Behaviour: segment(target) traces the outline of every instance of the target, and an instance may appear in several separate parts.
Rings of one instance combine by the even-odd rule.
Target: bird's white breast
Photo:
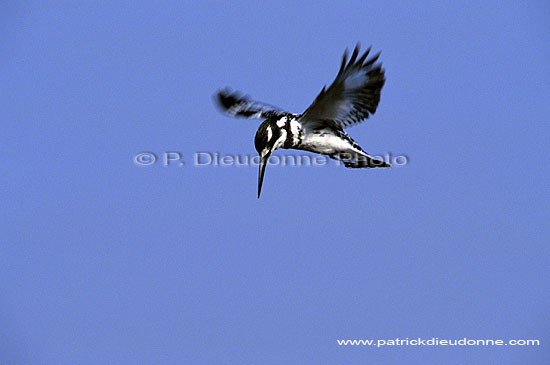
[[[332,154],[340,153],[344,152],[357,151],[353,146],[351,142],[336,135],[335,135],[333,131],[329,129],[323,129],[314,131],[308,130],[305,134],[305,136],[301,144],[301,147],[306,150],[318,153],[331,155]]]

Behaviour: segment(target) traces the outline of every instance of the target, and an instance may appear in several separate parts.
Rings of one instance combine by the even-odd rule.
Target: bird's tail
[[[391,167],[391,165],[381,160],[378,160],[368,155],[361,155],[357,154],[348,159],[342,158],[342,161],[345,167],[350,168],[368,168],[387,167]]]

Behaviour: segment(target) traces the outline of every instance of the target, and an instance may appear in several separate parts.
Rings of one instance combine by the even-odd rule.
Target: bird
[[[360,44],[358,43],[348,60],[348,49],[345,50],[339,71],[335,79],[329,87],[324,86],[311,105],[301,114],[291,113],[262,102],[255,101],[237,91],[226,88],[218,91],[215,98],[224,113],[229,116],[264,120],[260,125],[255,136],[255,147],[260,157],[258,181],[258,199],[260,198],[265,171],[269,158],[276,149],[289,149],[302,150],[328,156],[333,159],[341,161],[346,168],[361,168],[392,167],[388,163],[373,158],[365,151],[343,129],[355,125],[375,114],[380,100],[381,90],[385,83],[385,72],[379,60],[380,52],[368,58],[371,46],[359,57]]]

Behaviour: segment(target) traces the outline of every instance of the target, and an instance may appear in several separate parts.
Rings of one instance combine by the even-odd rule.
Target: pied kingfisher
[[[334,81],[328,89],[324,87],[311,105],[301,114],[289,113],[264,103],[253,101],[246,97],[226,89],[217,93],[218,101],[227,115],[265,120],[258,128],[255,138],[255,147],[260,156],[258,187],[258,199],[260,195],[267,162],[272,152],[279,148],[303,150],[326,155],[343,163],[347,168],[391,167],[391,165],[370,157],[342,128],[356,124],[374,114],[380,99],[380,92],[385,82],[384,71],[377,62],[380,52],[367,60],[371,47],[358,59],[359,43],[348,60],[347,50],[345,51],[340,69]]]

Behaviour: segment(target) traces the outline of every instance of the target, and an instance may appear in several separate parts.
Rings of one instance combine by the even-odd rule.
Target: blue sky
[[[539,364],[549,357],[550,283],[548,214],[550,82],[550,6],[543,1],[455,2],[257,2],[29,2],[2,4],[0,41],[1,197],[0,222],[0,358],[3,363],[146,363],[243,364],[320,363],[335,364],[462,363]],[[268,166],[261,199],[256,198],[257,166],[192,166],[196,151],[255,155],[253,140],[259,121],[228,119],[213,106],[212,94],[227,85],[261,100],[300,114],[337,72],[343,51],[359,42],[381,52],[387,80],[376,116],[348,131],[370,154],[408,155],[409,164],[391,169],[350,170],[330,164],[322,167]],[[341,347],[336,340],[398,338],[540,339],[540,347]],[[179,152],[186,164],[137,166],[132,158],[145,150],[162,157],[165,152]]]

